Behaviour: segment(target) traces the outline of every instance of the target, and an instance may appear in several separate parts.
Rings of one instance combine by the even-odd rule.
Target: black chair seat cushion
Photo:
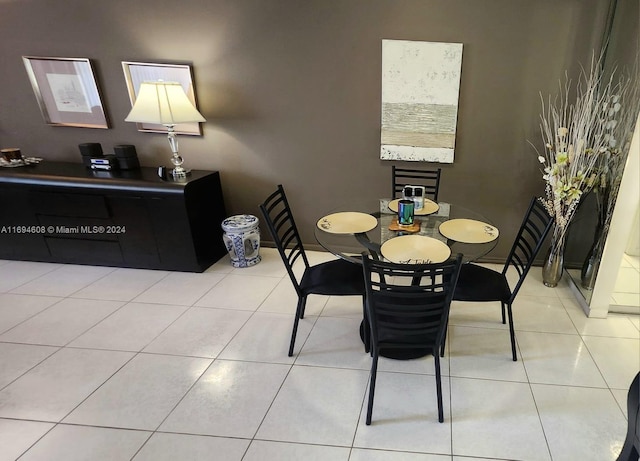
[[[500,273],[490,269],[474,264],[464,264],[461,268],[453,299],[459,301],[483,302],[498,301],[507,302],[511,296],[511,290],[505,277]]]
[[[365,290],[363,270],[361,266],[341,259],[338,259],[311,266],[306,270],[300,283],[301,289],[308,294],[331,295],[363,295]]]

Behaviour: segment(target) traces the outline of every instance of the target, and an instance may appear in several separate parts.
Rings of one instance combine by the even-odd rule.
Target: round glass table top
[[[340,212],[355,212],[366,213],[378,219],[376,227],[366,232],[351,234],[339,234],[326,232],[316,226],[315,231],[315,237],[319,244],[328,251],[339,257],[356,263],[360,263],[360,256],[363,251],[381,256],[381,245],[390,239],[403,235],[422,235],[439,240],[449,247],[453,256],[459,253],[463,255],[463,262],[475,261],[488,253],[497,245],[498,239],[483,243],[465,243],[449,239],[440,233],[439,227],[442,223],[454,219],[466,219],[478,221],[492,225],[488,219],[480,214],[461,206],[440,201],[437,212],[427,215],[416,215],[415,220],[419,225],[419,231],[411,233],[389,229],[398,227],[392,225],[397,214],[389,208],[390,199],[363,199],[359,200],[348,200],[341,206],[328,212],[327,215]]]

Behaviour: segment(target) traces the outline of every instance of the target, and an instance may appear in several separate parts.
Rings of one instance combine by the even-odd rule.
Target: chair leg
[[[631,439],[627,438],[624,443],[622,450],[616,461],[639,461],[639,454],[637,449],[633,446],[633,442]]]
[[[369,353],[371,349],[371,341],[369,323],[366,306],[366,298],[367,297],[363,296],[363,307],[362,338],[366,354]]]
[[[441,424],[444,421],[443,410],[443,405],[442,390],[441,379],[440,360],[437,349],[435,350],[433,356],[434,354],[434,360],[436,376],[437,404],[438,402],[438,419]]]
[[[506,318],[505,307],[505,303],[501,303],[501,308],[502,320],[502,324],[506,324]]]
[[[637,461],[640,459],[640,455],[637,449],[633,446],[629,446],[628,451],[628,455],[624,454],[625,448],[623,448],[623,451],[617,461]],[[628,457],[623,457],[626,456]]]
[[[444,327],[444,331],[442,343],[440,349],[440,356],[443,357],[444,357],[446,342],[447,335],[448,329],[448,317],[446,320],[446,323]],[[436,353],[437,355],[437,350]]]
[[[301,312],[303,312],[306,301],[306,297],[299,297],[295,316],[294,321],[292,333],[288,355],[290,358],[293,354],[299,321],[301,318]]]
[[[373,355],[371,372],[368,403],[367,413],[366,420],[366,425],[370,425],[371,423],[374,398],[376,378],[377,373],[378,355],[379,352],[377,348],[374,348]]]
[[[627,416],[628,420],[627,429],[627,435],[620,453],[616,461],[638,461],[639,457],[638,446],[634,442],[640,433],[640,428],[636,427],[640,420],[639,412],[640,410],[640,395],[639,391],[640,387],[640,373],[638,373],[634,379],[629,389],[627,396]]]
[[[507,309],[509,324],[510,338],[511,342],[512,356],[513,361],[517,361],[517,357],[515,339],[515,333],[514,329],[513,318],[512,307],[510,303],[507,303]],[[504,309],[504,304],[503,307]]]
[[[302,304],[299,310],[299,315],[298,315],[300,319],[304,319],[305,310],[306,306],[306,296],[302,298]]]

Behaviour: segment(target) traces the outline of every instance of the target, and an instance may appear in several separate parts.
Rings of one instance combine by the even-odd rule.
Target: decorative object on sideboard
[[[114,153],[120,170],[130,170],[139,169],[140,165],[135,146],[133,145],[115,145],[114,148]]]
[[[0,150],[0,167],[7,167],[11,168],[15,167],[26,166],[39,163],[43,159],[34,157],[23,157],[19,148],[4,148]]]
[[[140,164],[138,159],[136,150],[134,145],[118,145],[114,146],[114,154],[110,155],[104,155],[101,144],[99,143],[84,143],[78,145],[81,153],[84,165],[88,168],[95,170],[134,170],[140,168]]]
[[[49,125],[105,129],[109,128],[107,119],[96,80],[92,68],[91,62],[86,58],[63,58],[23,56],[23,61],[45,122]]]
[[[84,143],[79,145],[80,150],[84,165],[91,170],[106,171],[112,171],[118,169],[117,161],[114,155],[104,155],[101,144],[99,143]]]
[[[165,182],[168,178],[166,168],[165,166],[159,166],[158,169],[157,173],[160,179],[164,180]]]
[[[118,166],[117,161],[114,155],[107,155],[102,158],[91,158],[91,162],[90,169],[95,170],[111,171],[118,170]]]
[[[21,152],[19,148],[6,148],[0,150],[1,155],[4,160],[8,162],[17,161],[21,160],[22,158]]]
[[[172,174],[174,178],[184,178],[190,172],[182,167],[184,161],[178,152],[178,143],[174,129],[177,124],[189,122],[205,122],[204,118],[189,100],[181,84],[176,82],[155,81],[157,82],[143,82],[140,86],[137,98],[130,113],[125,120],[131,122],[150,123],[161,124],[167,127],[168,139],[172,152],[171,162],[175,165]]]
[[[104,156],[101,144],[99,143],[83,143],[78,146],[82,157],[83,163],[87,168],[91,168],[91,158],[103,158]]]

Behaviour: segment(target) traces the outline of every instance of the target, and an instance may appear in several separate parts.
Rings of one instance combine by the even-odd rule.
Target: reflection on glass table
[[[328,251],[337,256],[355,263],[360,263],[360,256],[362,252],[367,252],[375,257],[381,257],[380,246],[390,239],[403,235],[422,235],[436,239],[446,244],[451,250],[452,256],[460,252],[463,256],[463,262],[475,261],[488,253],[497,245],[498,237],[489,242],[483,243],[464,243],[449,239],[440,233],[439,226],[444,222],[455,219],[467,219],[487,223],[491,228],[492,222],[482,215],[459,205],[440,202],[437,212],[427,215],[416,215],[415,219],[420,229],[416,232],[408,232],[401,230],[390,230],[396,227],[394,221],[397,217],[396,213],[389,208],[390,199],[374,199],[368,200],[362,199],[347,201],[339,207],[329,211],[327,215],[340,212],[356,212],[367,213],[377,219],[377,226],[366,232],[351,234],[330,233],[323,230],[318,226],[315,227],[315,236],[319,244]]]

